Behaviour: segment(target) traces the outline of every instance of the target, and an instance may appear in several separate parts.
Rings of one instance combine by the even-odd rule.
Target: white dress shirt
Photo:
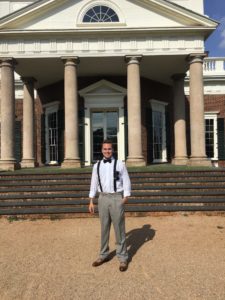
[[[107,193],[114,193],[114,166],[115,160],[112,156],[112,161],[111,163],[107,162],[105,163],[101,159],[100,165],[99,172],[102,189],[102,192]],[[131,195],[131,185],[129,176],[125,165],[121,160],[117,160],[116,171],[119,172],[119,180],[116,180],[116,186],[117,188],[116,192],[123,192],[123,197],[127,197]],[[95,163],[94,167],[93,167],[91,183],[90,191],[89,196],[90,198],[94,198],[97,192],[101,192],[98,179],[97,168],[98,163]]]

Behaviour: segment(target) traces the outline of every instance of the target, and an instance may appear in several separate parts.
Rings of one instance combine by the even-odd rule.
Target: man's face
[[[102,153],[105,158],[111,158],[111,157],[113,153],[113,149],[112,144],[110,144],[104,143],[102,146]]]

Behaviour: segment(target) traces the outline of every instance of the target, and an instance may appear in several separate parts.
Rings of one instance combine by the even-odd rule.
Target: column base
[[[21,166],[21,168],[34,168],[35,166],[35,164],[34,159],[23,159],[20,164]]]
[[[79,168],[81,167],[81,163],[80,159],[66,159],[62,162],[61,167],[61,168],[65,168],[63,169],[69,168],[67,169],[71,168],[69,169],[74,168]]]
[[[0,160],[0,169],[6,171],[13,171],[20,168],[19,164],[15,161],[17,160]]]
[[[179,157],[181,158],[176,157],[178,158],[173,158],[171,163],[174,165],[188,165],[188,163],[189,161],[187,157]]]
[[[205,166],[212,167],[212,163],[211,160],[205,157],[190,157],[189,161],[188,162],[188,166]]]
[[[128,157],[128,159],[126,161],[126,166],[130,167],[134,166],[135,167],[142,166],[146,166],[146,163],[143,157]]]

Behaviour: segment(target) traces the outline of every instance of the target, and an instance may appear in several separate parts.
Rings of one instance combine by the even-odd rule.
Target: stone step
[[[132,195],[125,207],[126,212],[136,213],[149,212],[198,211],[225,211],[225,170],[216,171],[182,172],[135,172],[130,172],[132,184]],[[5,176],[1,172],[0,179],[0,215],[31,215],[72,214],[85,216],[89,216],[88,209],[88,205],[89,201],[88,197],[90,185],[91,172],[81,173],[21,174],[10,173]],[[96,205],[98,200],[95,200]]]
[[[66,200],[62,198],[57,200],[53,199],[54,200],[45,199],[39,200],[41,199],[25,200],[26,199],[20,200],[11,200],[1,201],[0,203],[0,207],[19,207],[28,206],[26,207],[33,206],[49,206],[66,205],[75,206],[86,205],[90,204],[88,199],[78,199],[74,200],[66,199]],[[156,199],[152,198],[138,199],[129,199],[128,204],[127,202],[126,206],[135,205],[139,205],[148,204],[155,205],[171,203],[178,204],[196,203],[197,204],[211,204],[220,203],[225,205],[225,197],[221,198],[215,198],[217,199],[209,198],[170,198]],[[97,199],[93,202],[97,205]]]
[[[221,177],[225,176],[225,170],[223,169],[224,170],[202,171],[184,171],[162,172],[129,172],[131,178],[143,178],[147,177],[158,178],[178,178],[187,176],[188,177],[194,177],[192,178],[201,177],[208,177],[213,176]],[[5,180],[21,178],[22,179],[38,179],[42,178],[46,179],[51,178],[62,178],[87,179],[91,178],[91,172],[70,173],[62,172],[56,173],[52,172],[45,174],[47,173],[18,173],[14,172],[6,173],[0,172],[0,180]]]
[[[136,193],[136,191],[140,191],[152,193],[158,192],[163,190],[166,191],[171,191],[171,190],[179,192],[180,190],[195,191],[204,189],[206,191],[214,190],[223,191],[225,192],[225,185],[218,185],[214,184],[215,185],[184,185],[176,186],[178,185],[151,186],[135,185],[132,190],[132,193]],[[89,190],[89,186],[70,186],[72,187],[64,186],[58,186],[58,185],[54,187],[43,186],[35,187],[14,187],[10,189],[6,188],[1,188],[0,191],[0,196],[6,194],[11,193],[9,194],[18,193],[40,193],[47,192],[49,193],[57,191],[58,192],[64,192],[62,193],[74,191],[85,192],[88,194]]]
[[[215,197],[220,198],[225,197],[225,195],[224,191],[217,191],[219,190],[211,191],[205,191],[204,189],[202,190],[192,192],[183,190],[184,191],[174,192],[163,192],[161,191],[153,193],[145,192],[133,192],[131,197],[128,199],[138,199],[136,200],[142,199],[149,198],[147,199],[153,198],[160,199],[161,197],[165,198],[174,197],[178,198],[186,197],[190,198],[191,197],[197,198],[202,197],[207,197],[209,196],[215,198]],[[88,199],[88,194],[79,192],[80,193],[68,193],[68,194],[61,192],[63,193],[49,193],[21,194],[17,194],[19,193],[13,194],[9,193],[4,195],[0,195],[0,201],[20,199],[27,199],[25,200],[32,199],[61,199],[65,198],[70,199]]]
[[[179,206],[172,205],[162,206],[146,206],[142,205],[140,206],[128,206],[125,208],[125,212],[135,212],[133,213],[142,212],[182,212],[180,211],[187,212],[197,212],[195,211],[204,212],[225,212],[225,205],[205,206],[200,205],[196,206],[197,205]],[[69,214],[78,213],[84,213],[88,215],[88,207],[84,206],[85,207],[60,207],[45,207],[19,208],[14,208],[2,210],[0,211],[0,215],[18,215],[16,216],[23,215],[47,215],[52,214],[59,215],[65,213]]]
[[[85,191],[86,190],[90,188],[90,181],[86,180],[79,180],[81,181],[75,180],[55,180],[57,179],[52,180],[48,179],[50,180],[39,180],[31,181],[33,180],[19,181],[14,182],[10,181],[4,182],[0,182],[0,189],[3,189],[7,187],[22,187],[27,188],[32,186],[33,187],[45,186],[45,188],[48,187],[57,186],[66,187],[70,186],[85,187]],[[195,181],[190,180],[186,180],[178,179],[180,180],[170,179],[161,179],[153,180],[149,179],[137,180],[131,179],[132,187],[133,188],[137,187],[141,185],[147,186],[152,187],[150,186],[155,186],[155,184],[160,184],[160,186],[167,186],[171,185],[173,186],[175,185],[179,187],[180,186],[190,184],[188,185],[193,185],[195,186],[201,184],[201,186],[205,186],[213,183],[217,185],[225,185],[225,177],[223,178],[217,179],[213,178],[207,179],[199,179]]]

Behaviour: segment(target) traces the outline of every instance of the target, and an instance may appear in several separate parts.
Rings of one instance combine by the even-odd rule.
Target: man
[[[102,144],[102,149],[103,159],[97,162],[93,167],[90,191],[89,196],[90,197],[89,212],[93,214],[95,210],[93,200],[97,192],[99,192],[98,205],[99,214],[101,226],[101,248],[99,258],[92,264],[93,268],[101,265],[109,260],[109,239],[111,223],[112,221],[114,228],[117,248],[116,251],[117,256],[120,262],[119,269],[122,272],[127,270],[128,266],[128,254],[126,244],[125,222],[124,211],[124,205],[131,193],[131,188],[130,179],[125,165],[121,160],[116,160],[113,156],[113,146],[111,141],[105,140]]]

